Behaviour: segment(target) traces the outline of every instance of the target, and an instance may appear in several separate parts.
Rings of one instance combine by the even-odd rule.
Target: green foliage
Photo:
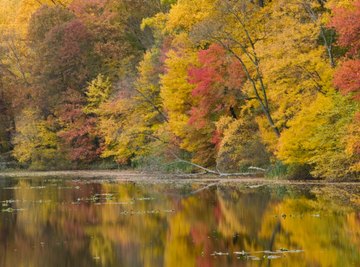
[[[290,164],[286,165],[280,161],[277,161],[271,165],[268,169],[265,176],[271,179],[281,179],[300,180],[304,180],[313,178],[310,173],[311,169],[311,167],[307,165],[295,164]]]
[[[288,172],[288,167],[280,161],[276,161],[276,162],[272,164],[270,168],[268,169],[266,173],[266,177],[273,179],[280,179],[285,178]]]

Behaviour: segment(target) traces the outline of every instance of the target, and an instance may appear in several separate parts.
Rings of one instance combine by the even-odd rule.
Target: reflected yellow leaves
[[[50,262],[57,262],[61,266],[163,266],[167,267],[180,266],[184,267],[199,266],[255,266],[271,264],[273,266],[360,266],[360,207],[358,202],[359,192],[350,188],[338,187],[311,187],[307,188],[274,186],[255,188],[229,186],[213,187],[193,195],[194,185],[175,186],[170,184],[100,183],[89,183],[60,180],[55,184],[27,179],[21,180],[7,189],[1,197],[3,208],[12,205],[14,212],[0,212],[3,250],[0,254],[0,266],[49,266]],[[257,257],[257,261],[241,256],[242,251]],[[263,251],[276,251],[283,250],[274,254],[267,254]],[[6,200],[14,200],[12,204],[7,204]],[[269,255],[277,256],[273,259],[268,259]]]

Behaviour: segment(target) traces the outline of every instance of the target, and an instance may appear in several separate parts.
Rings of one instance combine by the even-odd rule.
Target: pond
[[[0,178],[1,211],[0,216],[0,267],[30,266],[43,267],[56,266],[127,266],[131,267],[144,266],[150,267],[231,266],[360,266],[360,187],[355,184],[341,185],[290,185],[255,183],[211,183],[170,180],[146,181],[120,181],[108,178],[86,179],[80,178],[44,177],[20,178]]]

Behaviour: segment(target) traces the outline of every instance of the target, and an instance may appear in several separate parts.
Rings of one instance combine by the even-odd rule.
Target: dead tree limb
[[[267,170],[257,167],[249,167],[249,170],[255,170],[258,172],[248,172],[230,173],[226,173],[222,172],[217,168],[214,170],[205,167],[182,158],[172,151],[168,152],[179,162],[185,163],[203,171],[205,171],[201,174],[211,174],[216,175],[221,177],[238,176],[252,176],[261,175]],[[153,135],[150,133],[137,133],[137,135],[144,135],[148,137],[161,142],[165,144],[170,144],[170,143],[158,137]]]

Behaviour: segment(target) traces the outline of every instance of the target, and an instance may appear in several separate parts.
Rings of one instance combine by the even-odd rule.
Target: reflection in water
[[[0,216],[0,266],[8,267],[19,266],[132,266],[201,267],[212,266],[360,266],[360,190],[343,186],[332,187],[316,186],[265,186],[250,188],[243,185],[224,185],[197,191],[201,184],[187,184],[175,185],[171,183],[152,184],[136,183],[121,183],[83,180],[45,179],[5,179],[1,181],[0,188],[1,211]]]

